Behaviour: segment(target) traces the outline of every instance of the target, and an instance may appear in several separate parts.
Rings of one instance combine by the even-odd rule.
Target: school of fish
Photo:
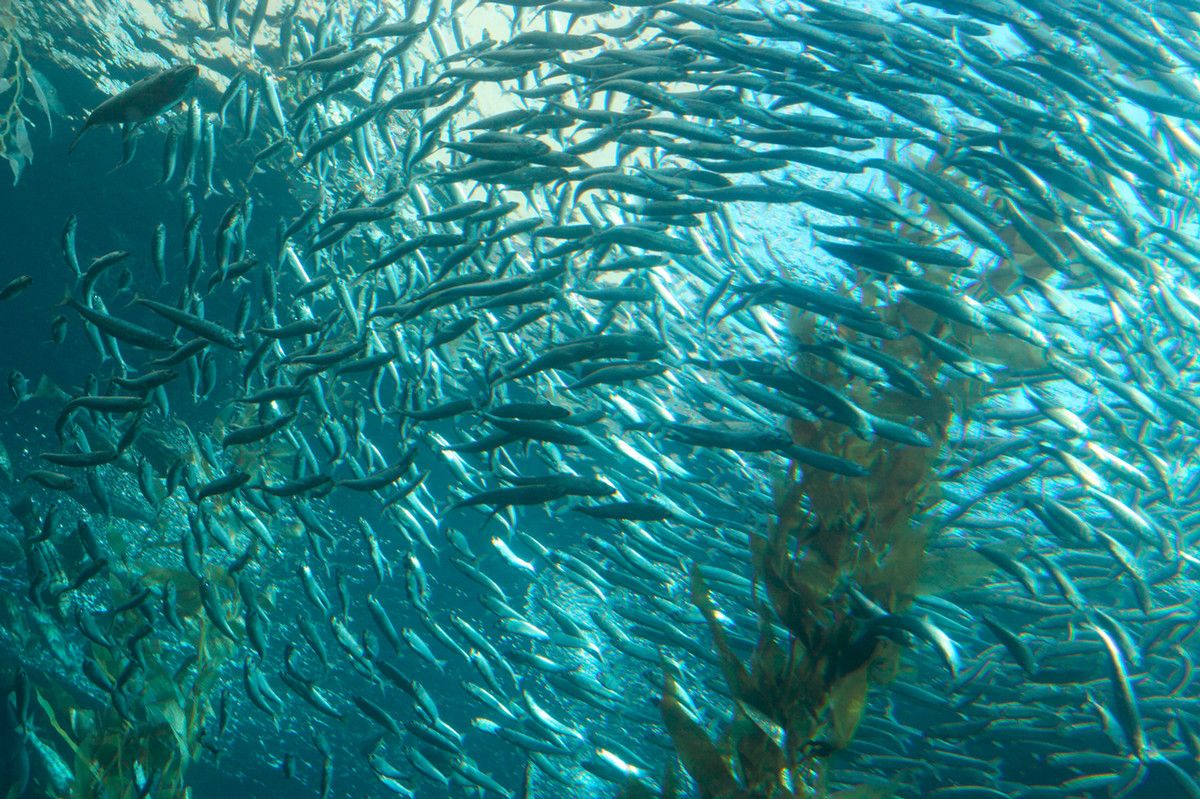
[[[929,397],[932,380],[975,380],[986,400],[955,411],[932,547],[987,561],[990,576],[890,614],[859,591],[856,604],[880,635],[909,646],[913,670],[872,694],[870,713],[833,774],[838,786],[890,785],[896,796],[947,799],[1200,796],[1200,697],[1196,685],[1200,406],[1200,232],[1195,211],[1200,147],[1200,4],[1197,0],[915,0],[878,8],[830,0],[746,3],[636,0],[466,0],[454,4],[206,0],[209,27],[194,34],[226,41],[244,56],[237,65],[173,65],[80,112],[72,148],[122,143],[121,167],[161,146],[161,180],[145,192],[166,209],[142,251],[80,252],[77,229],[120,222],[71,216],[61,235],[62,265],[0,287],[0,303],[16,303],[33,282],[62,280],[65,298],[46,318],[54,342],[82,334],[91,344],[88,384],[57,390],[10,373],[11,402],[44,408],[47,449],[7,463],[24,562],[23,613],[56,632],[0,702],[0,785],[14,795],[57,795],[30,674],[64,672],[86,700],[135,730],[150,718],[146,673],[161,661],[182,675],[204,640],[227,654],[205,721],[202,756],[234,772],[251,756],[281,770],[297,796],[614,796],[633,779],[656,787],[673,752],[655,707],[666,667],[682,708],[704,725],[727,705],[705,621],[688,600],[687,574],[695,563],[720,604],[734,649],[753,649],[762,588],[751,578],[747,542],[771,518],[772,475],[788,465],[870,481],[872,465],[795,444],[787,420],[807,420],[898,448],[933,446],[927,419],[880,417],[803,373],[804,361],[826,362],[874,393]],[[869,297],[900,297],[923,311],[905,330],[882,322]],[[1041,354],[1037,368],[1010,368],[991,355],[1010,341]],[[884,354],[881,341],[916,340],[932,370]],[[130,796],[162,795],[146,772]]]

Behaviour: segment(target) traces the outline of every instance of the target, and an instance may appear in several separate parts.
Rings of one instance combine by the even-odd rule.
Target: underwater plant
[[[49,103],[39,76],[24,53],[14,6],[21,0],[3,0],[0,4],[0,144],[3,148],[3,155],[13,171],[14,183],[18,183],[25,167],[33,161],[34,155],[28,128],[32,123],[27,115],[28,106],[35,100],[46,117],[47,123],[52,125]]]
[[[154,793],[185,796],[187,767],[200,754],[207,728],[216,710],[218,680],[235,651],[234,645],[217,632],[203,610],[197,580],[185,571],[153,565],[150,548],[138,553],[114,549],[122,564],[109,567],[108,586],[114,597],[129,597],[87,644],[84,672],[90,682],[108,695],[99,703],[79,691],[68,679],[41,672],[29,682],[40,713],[34,710],[29,727],[42,733],[28,738],[51,773],[47,788],[59,799],[122,799]],[[57,601],[40,608],[30,604],[19,609],[7,606],[2,621],[6,628],[27,638],[41,637],[63,663],[79,659],[76,650],[54,633],[56,623],[95,617],[80,597],[59,590]],[[152,635],[139,607],[171,592],[186,643],[171,645]],[[14,503],[12,509],[27,533],[21,547],[33,550],[43,543],[31,540],[43,522],[27,501]],[[120,537],[110,530],[110,541]]]
[[[826,797],[833,756],[849,746],[867,709],[868,691],[898,678],[905,645],[930,644],[954,679],[959,665],[954,644],[921,617],[906,613],[918,595],[976,584],[996,568],[968,547],[930,548],[940,524],[930,511],[941,502],[944,459],[980,402],[1020,387],[993,380],[981,370],[1019,374],[1046,366],[1044,351],[1020,336],[1020,325],[984,330],[937,313],[899,292],[884,290],[873,270],[858,266],[855,282],[841,287],[841,296],[868,309],[878,323],[911,335],[875,339],[843,324],[834,331],[819,329],[812,315],[796,311],[791,320],[793,370],[828,392],[829,418],[790,419],[789,430],[796,445],[865,467],[869,476],[855,477],[793,463],[775,482],[776,512],[768,528],[747,542],[755,584],[762,588],[757,646],[748,660],[741,659],[726,640],[720,611],[697,568],[692,570],[692,602],[705,618],[733,707],[715,740],[676,698],[675,676],[667,672],[659,711],[683,767],[703,797]],[[1011,267],[1001,258],[963,285],[954,283],[950,269],[927,268],[923,280],[961,292],[975,308],[1012,290]],[[908,390],[880,390],[880,382],[861,379],[825,351],[830,340],[875,350],[875,356]],[[861,218],[859,224],[926,247],[938,244],[936,234],[900,224]],[[930,338],[954,342],[977,366],[942,361],[926,346]],[[931,232],[947,220],[935,209],[925,207],[893,185],[896,204],[929,219]],[[898,784],[863,786],[831,794],[843,799],[891,796]],[[642,785],[629,785],[622,796],[650,795]],[[856,414],[870,422],[870,429],[853,429]],[[661,796],[674,796],[674,779],[667,779]],[[920,168],[942,171],[934,156]],[[1010,246],[1017,251],[1022,243],[1010,232]],[[1037,264],[1027,259],[1022,267],[1037,273]]]

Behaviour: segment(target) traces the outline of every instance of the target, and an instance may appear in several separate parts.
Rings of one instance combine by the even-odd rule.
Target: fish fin
[[[482,531],[499,513],[501,508],[499,506],[494,508],[486,517],[479,527],[479,531]]]
[[[26,399],[34,398],[39,399],[57,399],[68,395],[47,375],[43,373],[39,378],[36,386],[33,392],[26,397]]]
[[[84,125],[78,132],[68,147],[68,155],[72,154],[78,143],[84,134],[86,133],[90,126],[86,121]]]
[[[71,286],[64,289],[63,297],[52,307],[56,308],[70,305],[74,300],[73,292]]]

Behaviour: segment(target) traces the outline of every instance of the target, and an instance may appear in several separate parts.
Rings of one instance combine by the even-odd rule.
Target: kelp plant
[[[33,97],[47,118],[47,124],[52,125],[50,108],[40,77],[33,68],[23,51],[14,7],[22,0],[0,0],[0,145],[14,175],[14,184],[18,182],[25,167],[32,162],[34,155],[28,128],[32,124],[24,111]]]
[[[30,736],[24,745],[31,753],[35,747],[51,773],[46,792],[60,799],[130,799],[143,795],[186,796],[186,770],[205,745],[216,702],[215,692],[222,669],[230,663],[237,649],[204,609],[196,576],[160,563],[161,542],[129,535],[122,519],[92,519],[112,556],[100,562],[81,560],[77,542],[68,539],[55,542],[43,531],[56,527],[54,506],[40,513],[28,496],[22,496],[10,508],[26,533],[21,543],[31,574],[30,602],[7,604],[0,620],[10,635],[29,642],[40,638],[65,666],[83,662],[83,674],[103,698],[98,701],[66,679],[42,672],[29,681],[36,706],[29,727],[41,736]],[[182,647],[157,637],[141,611],[146,604],[158,605],[168,595],[185,642]],[[72,622],[87,631],[86,657],[54,632]],[[217,566],[206,564],[206,575],[216,586],[230,581]],[[107,611],[96,612],[97,600],[85,598],[92,593],[109,596]],[[169,529],[186,529],[186,522],[175,515]]]
[[[991,394],[1015,389],[991,382],[991,370],[1017,375],[1047,366],[1046,343],[1008,312],[981,305],[1012,290],[1007,258],[977,271],[967,284],[944,268],[930,266],[917,281],[952,289],[966,307],[987,315],[986,322],[936,306],[935,292],[894,292],[886,283],[908,283],[901,259],[884,264],[864,248],[842,247],[838,252],[852,267],[853,283],[842,286],[842,296],[863,308],[863,319],[822,329],[811,314],[795,311],[790,325],[795,351],[791,373],[823,393],[829,416],[789,420],[794,443],[866,468],[870,476],[853,477],[795,464],[775,484],[776,514],[768,530],[748,541],[754,578],[766,598],[757,610],[760,632],[755,651],[744,663],[726,641],[715,604],[697,570],[692,573],[692,601],[706,618],[733,706],[716,742],[676,698],[673,676],[668,673],[659,710],[681,763],[704,797],[822,797],[828,795],[830,757],[849,745],[866,709],[869,688],[896,678],[904,645],[927,644],[937,652],[953,680],[959,661],[953,642],[908,609],[919,592],[969,584],[991,570],[971,549],[926,549],[936,529],[930,511],[943,497],[936,467],[956,432],[969,423],[970,411]],[[875,218],[858,220],[861,226],[930,246],[944,235],[946,217],[938,207],[920,206],[893,184],[894,208],[908,207],[907,220],[923,219],[921,228]],[[867,786],[842,792],[843,798],[889,795],[887,788]],[[908,336],[868,336],[863,321],[878,331],[883,324]],[[934,159],[923,166],[947,180],[960,180]],[[1030,253],[1010,230],[1006,236],[1014,253],[1027,259]],[[846,366],[869,347],[874,357]],[[888,380],[868,378],[881,368]]]

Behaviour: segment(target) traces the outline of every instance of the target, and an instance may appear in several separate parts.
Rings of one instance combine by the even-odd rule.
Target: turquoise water
[[[0,189],[6,240],[0,307],[8,411],[0,421],[0,580],[9,598],[0,603],[0,789],[12,796],[418,795],[615,796],[633,780],[657,796],[674,766],[686,795],[704,795],[662,723],[664,673],[680,687],[672,705],[715,741],[772,736],[792,711],[731,691],[688,580],[693,565],[706,580],[731,651],[746,664],[769,636],[801,659],[807,647],[752,567],[751,545],[773,528],[781,479],[793,468],[817,510],[839,487],[904,480],[890,465],[912,454],[927,472],[896,528],[927,536],[924,575],[915,586],[863,580],[900,548],[876,547],[884,506],[849,507],[857,563],[841,563],[821,607],[852,630],[823,674],[831,680],[899,645],[896,679],[877,680],[853,742],[781,727],[773,746],[805,754],[777,778],[795,796],[827,769],[830,790],[872,785],[905,797],[1198,796],[1194,661],[1195,335],[1200,326],[1194,203],[1200,97],[1194,9],[1182,3],[955,3],[882,6],[563,2],[442,6],[261,0],[145,5],[13,3],[3,64],[6,149],[17,181]],[[728,768],[747,796],[768,795],[746,760]],[[799,533],[789,546],[796,561],[825,556]]]

